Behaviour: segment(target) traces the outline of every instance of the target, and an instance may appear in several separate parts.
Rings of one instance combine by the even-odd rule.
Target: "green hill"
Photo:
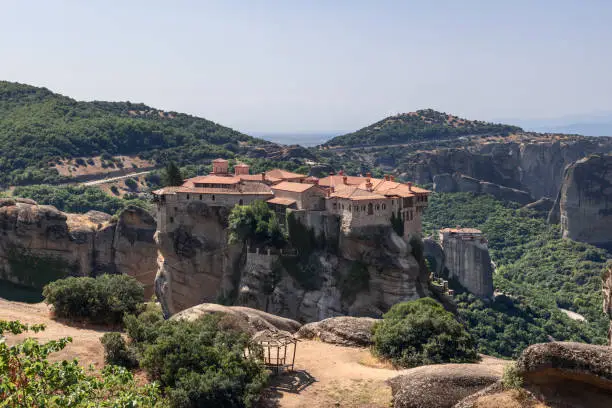
[[[0,185],[41,183],[61,181],[61,177],[52,166],[61,158],[85,157],[103,155],[135,154],[161,164],[170,159],[182,164],[193,163],[218,156],[231,157],[245,153],[250,147],[264,142],[205,119],[175,112],[167,112],[144,105],[127,102],[80,102],[45,89],[16,83],[0,81]]]
[[[431,109],[427,109],[414,112],[391,116],[355,132],[333,138],[323,145],[328,146],[359,146],[392,144],[426,140],[457,138],[466,135],[506,135],[517,132],[522,132],[521,128],[515,126],[463,119],[452,115],[435,111]]]

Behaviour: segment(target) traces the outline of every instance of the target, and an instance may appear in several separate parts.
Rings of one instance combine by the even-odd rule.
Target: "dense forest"
[[[504,295],[497,296],[494,302],[487,304],[455,286],[460,293],[456,298],[461,318],[466,322],[472,335],[478,340],[479,351],[488,354],[510,357],[515,356],[530,344],[555,340],[579,341],[600,344],[605,343],[608,323],[602,312],[601,272],[611,255],[605,251],[590,245],[561,238],[558,226],[551,226],[531,211],[519,208],[515,203],[503,203],[490,196],[476,196],[469,193],[433,194],[424,219],[424,229],[428,235],[440,228],[459,225],[481,229],[487,237],[492,259],[496,265],[494,280],[495,288]],[[583,322],[569,319],[560,309],[566,309],[581,314],[587,319]]]
[[[52,165],[62,158],[83,157],[102,155],[136,154],[144,158],[163,164],[171,160],[183,165],[213,158],[218,156],[231,157],[244,153],[248,146],[266,143],[205,119],[179,113],[162,111],[140,104],[125,102],[80,102],[52,92],[46,89],[0,80],[0,185],[46,183],[62,180]]]
[[[357,131],[344,135],[335,137],[324,144],[324,146],[356,146],[379,145],[441,139],[452,139],[467,135],[507,135],[511,133],[522,132],[521,128],[515,126],[468,120],[430,109],[425,109],[410,113],[391,116]]]

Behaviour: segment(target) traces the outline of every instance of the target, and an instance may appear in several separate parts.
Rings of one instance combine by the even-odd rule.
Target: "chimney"
[[[367,172],[366,175],[367,178],[371,178],[371,173],[369,172]]]
[[[348,177],[347,176],[343,176],[343,184],[346,184],[344,185],[348,184],[347,181]]]
[[[387,174],[384,175],[384,180],[387,181],[391,180],[390,179],[390,176]]]
[[[344,175],[344,171],[342,170],[341,170],[337,173],[340,175]]]
[[[264,181],[266,180],[266,176],[264,172],[262,172],[261,175],[261,180]]]
[[[389,176],[390,181],[394,181],[395,179],[396,178],[392,175]]]
[[[332,193],[336,192],[335,191],[335,187],[333,186],[331,186],[330,191]]]
[[[412,182],[407,182],[407,184],[410,192],[411,190],[412,192]]]
[[[317,185],[318,187],[319,183],[319,179],[314,179],[313,182],[313,184]]]

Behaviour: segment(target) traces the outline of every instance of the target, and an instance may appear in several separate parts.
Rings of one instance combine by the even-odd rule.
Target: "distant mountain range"
[[[572,115],[548,119],[533,119],[529,120],[513,119],[504,119],[503,122],[516,124],[528,131],[547,133],[555,133],[578,134],[586,136],[612,136],[612,112],[604,112],[595,114]]]

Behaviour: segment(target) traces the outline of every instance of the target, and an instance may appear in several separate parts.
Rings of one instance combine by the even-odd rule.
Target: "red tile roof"
[[[283,179],[285,179],[306,178],[306,175],[295,173],[288,171],[280,169],[273,169],[266,172],[266,176],[274,178]]]
[[[283,205],[288,206],[296,203],[296,200],[289,199],[287,198],[276,197],[268,200],[267,201],[268,203],[275,204]]]
[[[227,176],[209,175],[204,176],[199,176],[188,179],[183,183],[183,186],[188,187],[193,187],[195,183],[218,184],[236,184],[240,182],[240,178],[235,176]]]
[[[301,183],[284,181],[272,186],[272,190],[277,190],[293,192],[298,192],[300,193],[305,191],[316,186],[315,184],[305,183]]]

